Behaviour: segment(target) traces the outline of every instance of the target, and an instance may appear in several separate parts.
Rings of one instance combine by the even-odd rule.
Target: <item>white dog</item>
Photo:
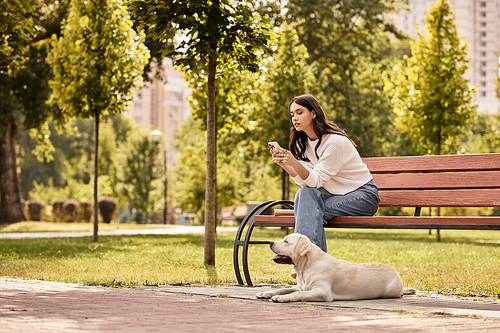
[[[272,259],[279,263],[288,263],[293,264],[292,275],[297,281],[297,285],[293,287],[278,289],[274,291],[257,293],[256,297],[260,299],[270,299],[276,302],[317,301],[350,300],[382,298],[398,298],[405,294],[413,294],[417,292],[412,288],[404,289],[402,280],[396,271],[390,266],[379,263],[354,263],[337,259],[326,253],[310,241],[308,237],[297,233],[286,236],[282,241],[270,243],[270,249],[278,255]]]

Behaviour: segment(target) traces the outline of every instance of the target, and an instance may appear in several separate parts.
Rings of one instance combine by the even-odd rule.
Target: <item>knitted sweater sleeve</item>
[[[355,148],[348,138],[338,135],[330,135],[326,141],[322,143],[318,149],[318,154],[319,158],[316,162],[316,158],[313,148],[306,152],[311,162],[301,162],[305,168],[309,169],[309,175],[307,179],[303,180],[298,176],[293,178],[299,186],[305,186],[317,188],[323,187],[325,183],[335,177],[346,161],[352,153],[356,154]]]

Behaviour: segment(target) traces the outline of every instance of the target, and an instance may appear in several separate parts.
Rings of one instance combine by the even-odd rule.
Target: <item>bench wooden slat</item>
[[[459,155],[423,156],[387,157],[363,158],[364,163],[366,163],[369,169],[372,174],[381,173],[392,173],[405,172],[409,173],[418,172],[435,172],[458,171],[476,171],[480,170],[487,171],[491,171],[500,170],[500,153],[495,154],[481,154]]]
[[[379,196],[381,200],[380,207],[500,207],[500,190],[433,190],[417,191],[379,191]]]
[[[425,189],[473,189],[500,188],[500,171],[488,171],[486,172],[467,172],[445,173],[404,174],[374,174],[373,179],[379,190],[389,190],[387,189],[398,190]]]
[[[383,228],[414,229],[427,229],[431,228],[450,229],[455,229],[500,230],[500,217],[497,216],[493,217],[489,216],[485,217],[471,216],[421,216],[417,217],[413,216],[376,216],[372,217],[360,216],[351,216],[347,217],[337,217],[329,221],[326,226],[332,228]],[[283,216],[257,215],[255,218],[255,226],[284,227],[294,227],[295,223],[295,216]]]

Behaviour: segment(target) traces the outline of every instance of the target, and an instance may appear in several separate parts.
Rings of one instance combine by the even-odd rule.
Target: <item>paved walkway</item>
[[[400,299],[387,299],[356,301],[310,302],[279,304],[254,298],[257,292],[268,290],[273,287],[207,286],[167,286],[128,288],[112,288],[84,286],[73,284],[0,278],[0,332],[194,332],[333,332],[337,331],[364,332],[500,332],[500,303],[498,299],[482,300],[471,300],[419,292],[413,296],[406,296]]]
[[[168,225],[164,228],[150,229],[124,229],[109,231],[98,231],[98,236],[109,236],[149,234],[163,235],[168,234],[187,234],[192,233],[199,234],[205,232],[205,226],[169,225]],[[41,232],[19,233],[0,233],[0,239],[12,239],[35,238],[64,237],[83,237],[92,236],[93,232],[91,231],[76,231],[70,232]],[[237,227],[225,227],[217,229],[222,233],[226,231],[231,232],[237,231]]]

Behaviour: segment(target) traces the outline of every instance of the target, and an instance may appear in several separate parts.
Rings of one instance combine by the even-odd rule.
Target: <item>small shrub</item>
[[[63,214],[63,220],[66,222],[73,222],[78,221],[78,219],[80,204],[78,201],[74,200],[65,200],[63,204],[62,210]]]
[[[79,221],[84,222],[82,223],[88,222],[86,223],[91,222],[92,217],[93,213],[93,204],[91,201],[87,200],[85,201],[80,201],[80,210]]]
[[[98,203],[99,211],[104,223],[110,223],[113,219],[118,207],[118,203],[114,197],[107,196],[109,197],[104,197],[100,199]]]
[[[64,203],[65,200],[61,199],[55,199],[51,201],[52,211],[52,220],[55,222],[60,222],[64,221],[63,207]]]
[[[28,217],[30,220],[35,221],[42,221],[44,217],[46,204],[44,201],[40,200],[30,200],[25,202],[25,206],[27,207]]]

